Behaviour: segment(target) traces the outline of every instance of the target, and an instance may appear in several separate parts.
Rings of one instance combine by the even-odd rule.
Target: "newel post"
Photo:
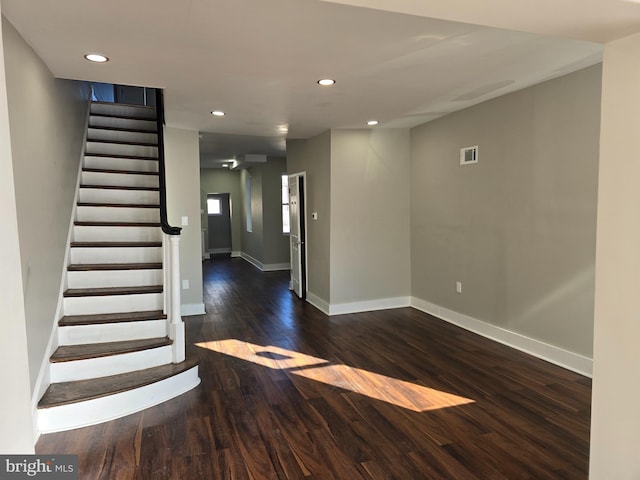
[[[173,350],[173,363],[179,363],[185,361],[185,327],[181,317],[180,280],[180,262],[179,249],[180,235],[169,235],[169,290],[168,294],[169,300],[169,310],[168,314],[169,324],[169,337],[174,341]]]

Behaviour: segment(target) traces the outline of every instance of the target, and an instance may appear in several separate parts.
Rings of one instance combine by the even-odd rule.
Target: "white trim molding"
[[[592,377],[593,360],[589,358],[523,335],[448,309],[412,296],[411,303],[412,307],[467,330],[539,358],[587,377]]]
[[[205,307],[204,303],[198,303],[194,304],[181,304],[181,316],[185,316],[200,315],[205,314]]]
[[[345,303],[335,304],[330,304],[329,309],[329,315],[337,315],[357,313],[380,310],[409,307],[411,306],[411,297],[397,297],[387,298],[365,301]]]
[[[306,301],[319,310],[325,314],[329,316],[330,305],[324,300],[311,292],[307,291],[306,294]]]
[[[232,258],[236,258],[241,257],[241,252],[239,251],[231,251],[231,256]]]
[[[266,264],[264,264],[258,260],[244,252],[240,252],[240,257],[261,271],[281,271],[290,269],[290,263]]]

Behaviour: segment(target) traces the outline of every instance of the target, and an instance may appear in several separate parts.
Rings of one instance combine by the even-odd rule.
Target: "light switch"
[[[182,216],[181,219],[181,225],[184,226],[188,226],[188,216]]]
[[[182,289],[186,290],[189,289],[189,280],[187,279],[183,279],[182,282]]]

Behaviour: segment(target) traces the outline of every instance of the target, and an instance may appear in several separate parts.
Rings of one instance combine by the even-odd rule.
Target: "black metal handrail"
[[[167,217],[166,185],[165,166],[164,139],[164,126],[165,122],[164,115],[164,110],[163,91],[160,89],[156,89],[156,118],[157,126],[158,148],[159,173],[160,205],[160,219],[162,231],[166,234],[171,235],[180,235],[181,231],[181,227],[176,227],[169,225]]]

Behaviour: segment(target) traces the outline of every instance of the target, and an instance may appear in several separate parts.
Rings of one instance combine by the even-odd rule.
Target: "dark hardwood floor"
[[[328,317],[288,292],[288,272],[261,273],[240,259],[217,259],[204,263],[206,315],[187,318],[188,355],[199,358],[202,385],[183,396],[134,415],[97,426],[41,436],[36,449],[41,454],[78,454],[81,479],[439,479],[518,479],[587,479],[588,467],[591,381],[584,377],[480,337],[410,308]]]

